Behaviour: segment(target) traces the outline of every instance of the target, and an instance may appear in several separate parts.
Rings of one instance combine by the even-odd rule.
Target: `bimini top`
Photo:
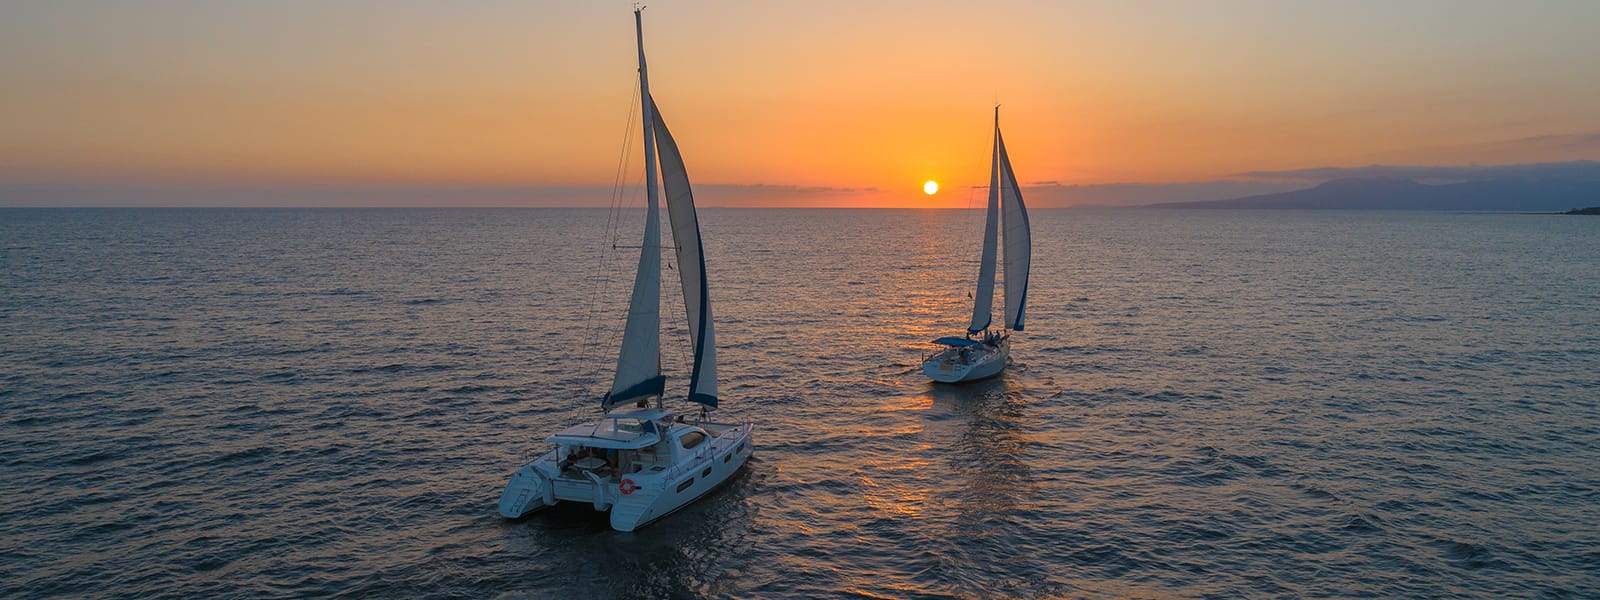
[[[649,417],[670,414],[656,409],[626,414],[608,414],[606,418],[594,423],[570,427],[546,439],[551,443],[609,449],[642,449],[661,442],[660,426]],[[627,420],[638,419],[632,422]]]
[[[950,346],[974,346],[982,344],[980,342],[958,337],[955,337],[942,337],[932,341],[934,342],[932,343]]]

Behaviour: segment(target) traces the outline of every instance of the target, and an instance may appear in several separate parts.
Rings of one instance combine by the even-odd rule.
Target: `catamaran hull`
[[[518,518],[553,505],[556,501],[554,494],[554,484],[548,471],[554,472],[557,454],[553,451],[544,456],[521,467],[512,477],[499,499],[499,511],[502,516],[509,518]],[[549,468],[541,468],[541,463],[547,464]]]
[[[1005,340],[992,352],[986,355],[983,359],[970,364],[962,364],[958,361],[952,360],[943,352],[923,362],[923,370],[926,376],[935,381],[945,383],[955,383],[979,380],[995,376],[1003,371],[1008,361],[1009,351],[1009,340]]]
[[[557,465],[557,452],[553,452],[525,465],[512,476],[500,498],[499,513],[506,518],[519,518],[564,501],[592,504],[597,511],[610,511],[610,526],[619,531],[633,531],[682,508],[726,483],[745,465],[753,454],[750,424],[729,427],[705,443],[706,451],[698,453],[695,460],[663,471],[632,473],[619,478],[594,476],[583,480],[560,476]],[[623,493],[622,479],[631,482],[628,493]]]
[[[665,475],[646,479],[635,478],[637,487],[632,494],[622,494],[614,488],[618,499],[610,513],[611,526],[618,531],[629,532],[649,524],[685,507],[729,481],[746,463],[754,451],[750,441],[751,425],[743,425],[738,430],[730,431],[714,440],[708,460],[673,469]]]

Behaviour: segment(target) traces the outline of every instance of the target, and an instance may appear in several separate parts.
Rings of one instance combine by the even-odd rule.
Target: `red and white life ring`
[[[624,495],[630,495],[637,489],[638,489],[634,482],[630,479],[622,479],[619,485],[619,491]]]

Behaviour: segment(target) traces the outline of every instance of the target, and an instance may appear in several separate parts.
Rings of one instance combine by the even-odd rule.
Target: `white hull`
[[[688,452],[674,465],[641,466],[639,471],[623,473],[585,471],[569,468],[562,472],[558,466],[558,451],[552,451],[522,467],[512,477],[499,500],[499,513],[508,518],[518,518],[563,501],[589,503],[598,511],[610,511],[611,526],[618,531],[632,531],[682,508],[726,482],[743,467],[753,453],[751,443],[751,426],[690,422],[711,434],[707,442]],[[632,482],[625,494],[624,481]]]
[[[924,374],[937,382],[952,383],[978,380],[994,376],[1002,372],[1008,362],[1009,350],[1009,337],[1005,337],[995,346],[949,347],[925,359],[922,366]]]

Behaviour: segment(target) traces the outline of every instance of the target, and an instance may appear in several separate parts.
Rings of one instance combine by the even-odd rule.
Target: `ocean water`
[[[1597,597],[1600,583],[1600,219],[1543,215],[1372,212],[1036,210],[1028,330],[1015,335],[1012,366],[1000,378],[962,386],[931,385],[917,369],[926,341],[964,327],[982,226],[977,211],[704,209],[701,214],[721,358],[723,418],[756,422],[757,457],[731,485],[638,533],[616,533],[588,506],[563,507],[514,522],[499,518],[494,506],[507,477],[556,429],[593,416],[611,374],[632,265],[638,216],[612,227],[606,210],[215,210],[0,210],[0,597],[752,597],[975,598],[998,597]],[[669,393],[681,395],[688,352],[680,299],[667,295]]]

